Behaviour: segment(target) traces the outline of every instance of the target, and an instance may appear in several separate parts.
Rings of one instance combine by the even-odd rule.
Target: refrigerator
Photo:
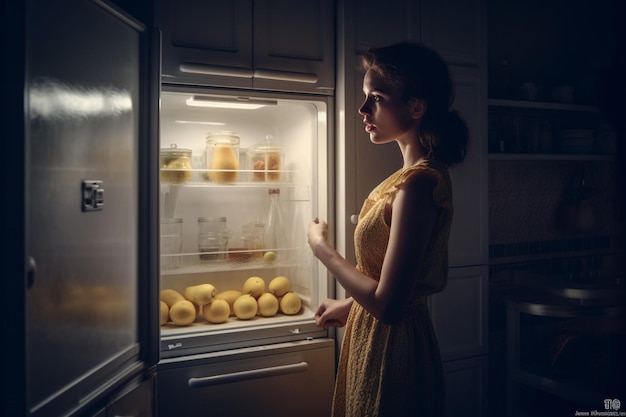
[[[158,112],[158,45],[156,33],[105,0],[65,0],[56,2],[32,0],[6,3],[11,13],[4,18],[3,45],[11,44],[13,76],[4,96],[3,116],[6,138],[3,142],[12,157],[3,165],[2,174],[5,194],[3,224],[2,288],[5,300],[2,306],[3,416],[98,416],[121,415],[150,416],[154,414],[154,384],[158,351],[158,326],[155,322],[158,268],[158,215],[158,190],[156,161],[158,157],[158,127],[150,115]]]
[[[313,217],[327,219],[333,216],[333,160],[331,156],[334,106],[333,96],[265,91],[224,89],[166,83],[162,84],[160,106],[160,301],[173,291],[192,301],[195,311],[193,322],[181,320],[173,302],[160,327],[160,360],[158,365],[157,408],[159,417],[229,415],[320,416],[329,415],[335,376],[335,335],[315,325],[314,312],[321,299],[334,296],[334,282],[325,269],[311,254],[305,237],[308,224]],[[246,304],[228,301],[231,311],[217,320],[209,310],[229,292],[237,298],[255,297],[256,313],[248,314]],[[287,290],[300,301],[295,310],[285,302]],[[211,301],[194,292],[194,288],[208,290]],[[275,224],[276,204],[281,212],[281,223]],[[288,287],[274,285],[286,278]],[[278,241],[273,241],[272,229],[278,231]],[[278,203],[270,203],[278,195]]]

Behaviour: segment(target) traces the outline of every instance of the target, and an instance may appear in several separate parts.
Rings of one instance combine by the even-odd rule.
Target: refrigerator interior
[[[243,284],[250,276],[263,278],[266,293],[270,282],[276,276],[288,277],[292,289],[302,300],[302,310],[293,315],[279,313],[270,317],[255,316],[244,321],[231,314],[226,323],[212,324],[204,318],[202,308],[196,304],[196,319],[191,325],[181,326],[169,321],[161,327],[161,358],[285,341],[327,336],[327,332],[314,326],[313,312],[321,298],[328,295],[327,274],[311,256],[306,239],[306,229],[311,217],[328,217],[327,183],[328,98],[260,93],[242,98],[241,93],[164,85],[161,95],[160,127],[160,145],[162,152],[175,144],[176,148],[191,150],[191,175],[184,183],[169,183],[167,174],[170,170],[161,165],[160,219],[182,219],[182,247],[179,254],[168,253],[163,235],[165,228],[161,225],[161,290],[172,289],[184,295],[186,287],[203,284],[212,284],[218,293],[231,290],[242,291]],[[239,166],[236,170],[236,180],[223,183],[207,177],[216,170],[206,164],[206,136],[217,131],[234,131],[239,138]],[[280,207],[283,216],[282,241],[279,247],[247,247],[242,238],[242,226],[253,223],[266,225],[270,204],[268,193],[270,189],[280,189]],[[282,157],[277,172],[279,180],[255,177],[254,167],[247,159],[247,151],[259,143],[264,144],[270,137],[273,144],[282,149]],[[208,252],[200,252],[198,237],[198,217],[225,217],[228,243],[226,248]],[[228,109],[190,106],[186,102],[193,97],[210,97],[243,101],[263,101],[269,105],[256,109]],[[275,261],[264,257],[267,252],[274,252]]]

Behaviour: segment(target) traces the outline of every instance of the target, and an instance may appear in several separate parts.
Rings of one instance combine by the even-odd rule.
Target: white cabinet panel
[[[456,96],[451,109],[457,110],[468,126],[470,137],[467,149],[467,156],[462,163],[451,167],[450,171],[453,187],[454,209],[454,217],[449,244],[450,266],[464,266],[486,264],[488,259],[487,224],[487,162],[485,125],[486,121],[484,75],[478,70],[461,67],[451,67],[451,74],[455,84]]]
[[[487,413],[486,395],[487,389],[487,361],[486,357],[482,356],[448,362],[444,363],[444,369],[446,393],[446,416],[485,416]]]
[[[422,2],[423,23],[422,28],[422,41],[436,50],[451,64],[462,65],[480,66],[484,65],[482,61],[486,44],[484,17],[486,13],[485,0],[428,0]]]
[[[221,82],[234,87],[250,87],[252,83],[253,48],[252,39],[252,0],[225,0],[218,2],[210,2],[198,0],[156,0],[155,5],[155,23],[162,32],[162,73],[164,82],[176,80],[192,82],[200,77],[208,84]]]
[[[380,10],[381,5],[379,0],[362,0],[354,2],[353,6],[356,50],[365,50],[372,47],[378,47],[408,40],[419,41],[421,29],[421,0],[389,0],[384,2],[384,11],[379,15],[374,15],[373,11]]]
[[[254,32],[253,36],[254,52],[254,72],[253,87],[260,89],[271,89],[279,83],[277,88],[286,83],[297,90],[311,90],[322,93],[330,93],[334,89],[335,71],[335,47],[334,2],[330,0],[300,0],[296,2],[289,0],[254,0]]]
[[[443,291],[432,296],[429,301],[430,311],[442,357],[444,361],[479,355],[487,353],[487,337],[488,267],[483,265],[478,267],[450,268],[447,287]]]

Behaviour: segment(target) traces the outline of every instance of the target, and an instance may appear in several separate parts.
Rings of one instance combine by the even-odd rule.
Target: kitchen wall
[[[492,160],[489,164],[489,229],[490,257],[529,255],[550,251],[583,248],[592,239],[603,238],[602,245],[614,245],[615,235],[618,225],[618,212],[615,205],[617,189],[615,163],[610,161],[551,161],[547,160],[527,161],[505,161]],[[584,225],[575,224],[576,219],[568,219],[564,207],[567,203],[576,204],[592,217],[583,219]],[[577,190],[584,184],[584,196],[577,195]],[[574,201],[578,196],[580,201]],[[580,241],[579,247],[575,241]]]
[[[571,85],[574,92],[572,104],[588,106],[614,106],[606,97],[607,89],[619,92],[619,84],[605,84],[621,79],[606,76],[618,64],[620,49],[623,45],[616,19],[622,9],[612,0],[587,1],[531,0],[489,0],[488,5],[488,49],[489,53],[488,94],[490,99],[518,100],[521,84],[531,82],[538,86],[537,102],[551,102],[552,88],[558,85]],[[491,158],[489,162],[489,240],[491,260],[499,263],[559,252],[595,248],[612,248],[616,246],[618,232],[623,226],[616,203],[621,197],[617,189],[624,186],[617,179],[622,171],[614,159],[566,160],[558,157],[551,161],[548,156],[536,158]],[[581,228],[562,211],[564,201],[571,203],[583,179],[589,195],[580,204],[585,212],[585,227]],[[490,152],[498,152],[497,146],[490,146]],[[596,126],[607,125],[605,119]],[[567,122],[576,124],[576,118]],[[621,145],[618,138],[617,153]]]

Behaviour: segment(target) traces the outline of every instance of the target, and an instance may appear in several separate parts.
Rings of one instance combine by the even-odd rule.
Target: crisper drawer
[[[157,391],[157,417],[221,417],[255,416],[290,417],[321,417],[330,415],[335,373],[334,339],[316,339],[304,341],[285,343],[163,360],[158,366]]]

